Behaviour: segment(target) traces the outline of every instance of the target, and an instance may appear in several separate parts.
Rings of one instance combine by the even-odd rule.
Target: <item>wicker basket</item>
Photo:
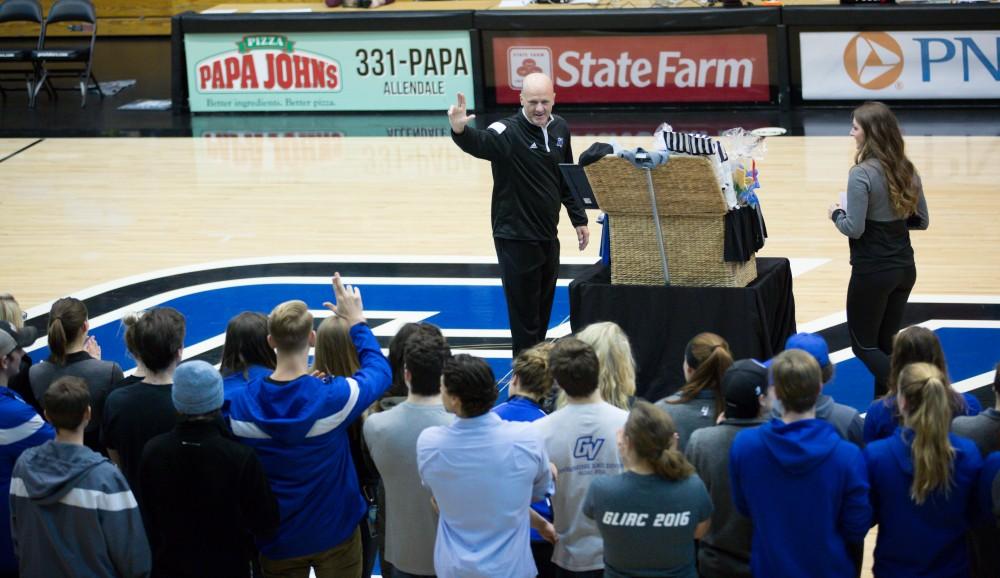
[[[662,229],[671,285],[690,286],[745,287],[757,277],[755,258],[743,263],[724,261],[724,252],[726,203],[711,164],[707,158],[673,155],[668,162],[652,171],[653,182]],[[608,156],[584,168],[588,179],[602,209],[611,216],[611,276],[613,284],[662,285],[664,278],[651,208],[645,171],[636,168],[627,161],[613,156]]]

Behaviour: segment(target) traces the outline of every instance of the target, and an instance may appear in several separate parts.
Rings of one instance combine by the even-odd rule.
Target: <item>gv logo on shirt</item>
[[[595,438],[592,436],[582,436],[576,440],[573,455],[574,458],[584,458],[592,462],[597,456],[601,449],[605,440],[602,438]]]

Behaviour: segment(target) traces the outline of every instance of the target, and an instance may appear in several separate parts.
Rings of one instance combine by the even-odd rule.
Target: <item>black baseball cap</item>
[[[725,373],[722,380],[722,386],[726,409],[725,414],[727,418],[742,418],[746,419],[758,417],[760,410],[759,395],[766,395],[768,384],[768,370],[764,365],[754,359],[745,359],[734,362]]]

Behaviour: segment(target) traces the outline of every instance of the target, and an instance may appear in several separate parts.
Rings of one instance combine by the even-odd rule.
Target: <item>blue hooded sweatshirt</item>
[[[855,564],[848,552],[848,545],[862,542],[871,525],[872,513],[868,497],[869,488],[864,460],[860,448],[843,440],[833,426],[823,420],[809,419],[786,424],[776,419],[757,428],[744,430],[737,435],[730,450],[730,475],[734,504],[738,511],[752,520],[751,568],[754,576],[793,578],[852,578],[856,577]]]
[[[354,532],[366,510],[366,503],[361,494],[349,447],[347,429],[391,384],[391,370],[368,326],[356,324],[349,330],[362,368],[350,378],[336,377],[324,381],[306,374],[290,382],[275,382],[268,378],[254,380],[232,397],[230,409],[230,422],[233,432],[239,440],[255,449],[279,503],[281,522],[276,536],[258,543],[262,555],[273,560],[293,558],[324,551],[345,541]]]
[[[947,497],[939,492],[928,497],[922,506],[917,504],[909,497],[914,471],[911,451],[913,430],[898,428],[893,436],[870,444],[864,451],[868,467],[875,521],[879,526],[873,566],[874,575],[881,577],[918,577],[953,578],[970,576],[966,534],[976,517],[975,486],[983,464],[977,446],[970,440],[949,434],[949,442],[956,449],[951,492]]]

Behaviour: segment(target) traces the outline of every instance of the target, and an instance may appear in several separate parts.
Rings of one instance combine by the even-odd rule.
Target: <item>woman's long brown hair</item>
[[[880,163],[888,185],[890,204],[898,217],[907,218],[915,213],[918,201],[918,191],[916,185],[916,169],[905,153],[905,147],[897,119],[890,109],[882,102],[867,102],[854,110],[853,115],[854,120],[864,132],[864,140],[855,157],[856,165],[870,158],[874,158]]]

